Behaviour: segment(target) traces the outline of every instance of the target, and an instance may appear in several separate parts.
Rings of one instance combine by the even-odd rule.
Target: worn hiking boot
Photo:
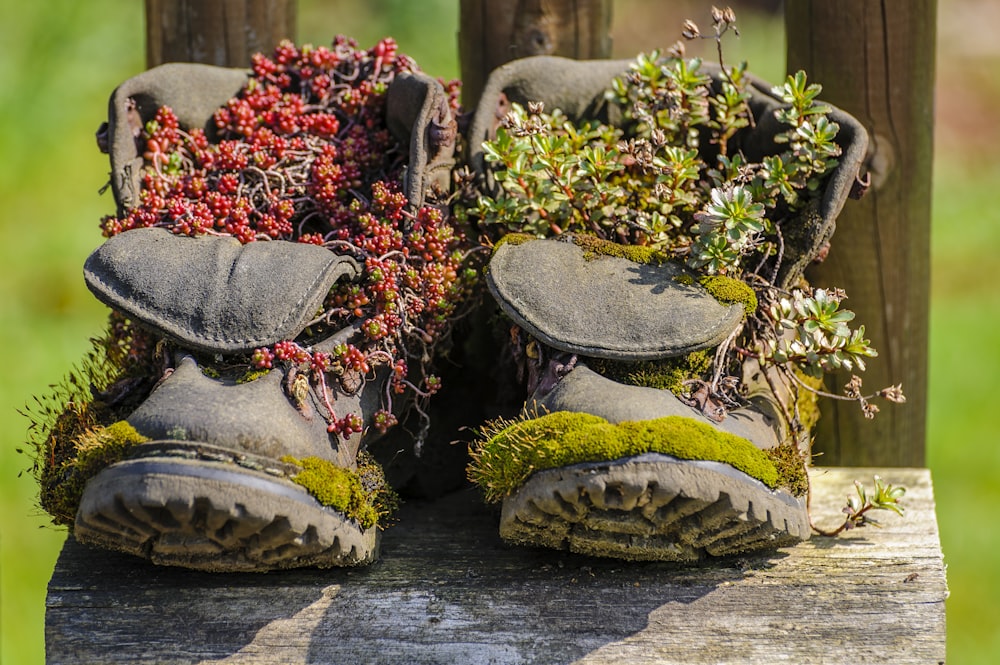
[[[683,278],[689,274],[676,263],[659,261],[653,255],[583,237],[503,243],[493,256],[487,276],[488,287],[513,325],[512,337],[529,393],[523,418],[494,424],[475,452],[471,476],[492,498],[504,501],[499,533],[508,541],[626,559],[682,561],[788,545],[809,537],[801,464],[788,466],[786,459],[799,457],[766,398],[753,397],[722,415],[710,399],[702,402],[677,396],[691,368],[742,325],[752,291],[713,292]]]
[[[234,238],[176,236],[163,229],[136,229],[113,237],[92,254],[85,266],[86,283],[100,300],[163,337],[163,363],[169,367],[144,401],[123,420],[144,440],[131,448],[128,458],[107,467],[87,483],[75,520],[74,535],[81,542],[144,556],[155,562],[212,570],[251,570],[307,565],[358,565],[377,557],[376,498],[381,490],[377,467],[367,468],[357,462],[363,430],[371,426],[387,371],[354,393],[317,384],[297,363],[257,371],[234,362],[234,371],[216,360],[298,337],[337,282],[354,280],[361,274],[356,260],[310,245],[280,241],[242,245]],[[312,357],[356,340],[362,332],[350,327],[308,345]],[[363,426],[345,438],[329,431],[330,414],[363,414]]]
[[[445,206],[456,138],[454,98],[385,40],[366,52],[340,37],[328,49],[279,44],[275,58],[255,57],[252,72],[172,63],[143,73],[116,89],[99,141],[110,156],[118,214],[101,223],[108,240],[87,259],[84,272],[88,288],[113,311],[111,331],[70,382],[66,398],[40,445],[41,504],[82,543],[135,554],[157,563],[211,571],[258,571],[305,566],[350,566],[371,563],[378,555],[379,534],[396,498],[368,447],[414,408],[440,385],[431,370],[462,299],[476,276],[463,269],[465,237]]]
[[[807,389],[821,368],[811,363],[794,321],[782,314],[782,294],[810,289],[802,276],[807,265],[824,254],[838,214],[855,185],[868,140],[862,125],[842,111],[816,102],[802,75],[775,89],[743,71],[679,57],[640,57],[635,61],[578,62],[549,56],[509,62],[491,74],[471,125],[468,158],[479,189],[480,224],[496,242],[485,279],[509,329],[505,345],[526,398],[521,415],[491,422],[474,445],[469,474],[491,501],[503,501],[500,533],[507,541],[625,559],[682,561],[783,547],[810,536],[806,504],[809,431],[815,419],[815,394]],[[823,323],[832,334],[847,335],[833,320]],[[813,320],[801,328],[808,337],[821,325]]]
[[[689,367],[704,362],[706,353],[741,327],[752,291],[714,292],[682,278],[690,275],[676,263],[658,262],[652,255],[589,239],[566,237],[501,244],[490,263],[486,283],[513,325],[514,349],[530,392],[523,418],[494,424],[475,453],[472,475],[492,499],[503,499],[500,533],[507,541],[625,559],[685,561],[795,543],[809,535],[801,464],[787,466],[787,458],[798,458],[771,406],[763,396],[752,397],[720,419],[710,400],[702,403],[675,395],[667,385],[679,393]]]

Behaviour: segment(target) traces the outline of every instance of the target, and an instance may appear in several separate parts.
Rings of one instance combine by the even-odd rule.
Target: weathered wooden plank
[[[691,568],[599,560],[556,552],[505,547],[496,534],[496,517],[466,491],[432,503],[411,502],[402,509],[398,524],[385,533],[381,562],[365,569],[309,570],[257,575],[215,575],[154,567],[136,559],[88,549],[68,541],[51,579],[47,601],[46,646],[49,663],[490,663],[931,663],[944,662],[946,585],[928,470],[894,469],[881,472],[888,481],[908,486],[906,518],[886,517],[884,529],[862,528],[835,539],[817,538],[774,555],[722,560]],[[814,473],[815,499],[821,521],[832,525],[854,478],[870,480],[873,469],[821,469]]]

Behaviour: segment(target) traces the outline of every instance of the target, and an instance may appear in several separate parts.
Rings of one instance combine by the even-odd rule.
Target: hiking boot
[[[799,389],[807,382],[782,365],[780,377],[760,349],[784,335],[769,313],[775,294],[803,287],[805,266],[823,255],[840,210],[854,187],[867,144],[867,134],[855,119],[833,107],[811,107],[837,136],[823,147],[839,161],[801,193],[769,190],[763,174],[775,174],[780,162],[794,172],[800,156],[789,148],[790,116],[783,91],[746,73],[693,59],[640,57],[635,61],[575,61],[553,57],[524,58],[497,68],[489,78],[471,124],[468,159],[479,188],[481,226],[496,242],[485,280],[509,328],[505,345],[526,399],[520,416],[489,422],[475,446],[469,473],[490,501],[503,501],[499,532],[507,541],[625,559],[691,562],[700,558],[774,549],[809,537],[806,466],[814,400]],[[732,104],[725,113],[743,114],[724,136],[721,105]]]
[[[295,366],[277,366],[268,371],[234,374],[221,370],[217,359],[299,336],[336,283],[357,278],[361,271],[355,260],[312,245],[279,241],[243,245],[233,238],[176,236],[163,229],[135,229],[111,238],[88,258],[85,268],[86,283],[100,300],[166,339],[163,362],[170,367],[145,399],[125,420],[144,441],[131,449],[128,458],[107,467],[87,483],[75,520],[74,535],[80,542],[139,555],[158,563],[210,570],[254,570],[309,565],[359,565],[375,559],[378,539],[373,500],[381,489],[376,472],[357,461],[364,427],[371,426],[387,371],[352,393],[340,390],[332,404],[326,386],[310,380]],[[329,431],[330,414],[361,413],[365,425],[345,438]],[[313,354],[358,340],[362,332],[351,327],[310,344]]]
[[[338,38],[332,51],[281,45],[282,63],[255,58],[253,72],[179,63],[158,67],[125,82],[112,94],[109,119],[98,139],[110,156],[118,216],[101,224],[110,238],[87,259],[84,272],[88,288],[113,311],[110,335],[70,384],[91,387],[92,395],[73,394],[47,437],[41,481],[42,505],[81,542],[145,557],[155,563],[212,571],[258,571],[306,566],[354,566],[373,562],[395,495],[367,447],[396,423],[413,400],[433,394],[436,379],[428,371],[463,283],[455,276],[461,236],[444,207],[430,207],[446,195],[454,160],[455,124],[449,96],[438,82],[414,70],[412,60],[396,56],[393,41],[346,58],[353,45]],[[324,93],[338,75],[360,86],[355,97]],[[240,117],[263,108],[272,110],[234,128]],[[225,139],[232,150],[209,153],[208,146]],[[410,254],[392,243],[425,243]],[[297,171],[276,171],[294,158]]]
[[[782,460],[799,455],[764,396],[755,396],[722,414],[709,399],[701,403],[649,385],[672,379],[679,394],[686,366],[728,337],[743,323],[747,302],[722,299],[697,283],[675,262],[660,262],[650,253],[627,256],[629,248],[569,235],[553,239],[499,245],[489,265],[486,284],[513,325],[514,353],[519,357],[529,394],[522,418],[495,424],[474,455],[472,476],[493,499],[503,499],[500,533],[509,542],[633,560],[697,561],[701,558],[785,546],[809,537],[801,462],[790,472]],[[645,373],[647,385],[629,385],[615,379]]]

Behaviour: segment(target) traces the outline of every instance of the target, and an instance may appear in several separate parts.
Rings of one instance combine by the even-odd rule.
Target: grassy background
[[[0,27],[0,227],[0,347],[6,354],[0,376],[0,663],[42,663],[45,586],[66,533],[50,527],[35,505],[29,457],[18,453],[27,423],[16,411],[56,380],[87,350],[89,337],[101,331],[106,311],[85,290],[80,270],[87,254],[100,242],[97,220],[114,209],[110,194],[97,195],[107,178],[107,158],[98,153],[92,135],[106,114],[107,97],[115,85],[144,67],[142,3],[104,0],[15,3],[9,0]],[[1000,650],[1000,571],[996,565],[1000,542],[995,511],[1000,504],[1000,448],[992,434],[991,401],[1000,382],[1000,325],[1000,293],[984,275],[1000,246],[1000,214],[994,200],[1000,163],[982,148],[1000,144],[995,108],[1000,99],[1000,53],[986,29],[1000,18],[981,14],[999,11],[971,0],[939,0],[939,88],[933,219],[933,272],[928,455],[936,486],[941,530],[952,595],[948,602],[948,649],[951,662],[988,664]],[[364,46],[389,33],[430,73],[448,78],[456,76],[457,1],[407,2],[391,0],[363,3],[300,0],[300,42],[326,43],[337,32],[354,35]],[[783,74],[781,22],[741,16],[743,38],[726,51],[728,60],[749,59],[755,72],[774,81]],[[674,41],[674,22],[652,21],[636,12],[637,1],[618,0],[615,20],[616,56]]]

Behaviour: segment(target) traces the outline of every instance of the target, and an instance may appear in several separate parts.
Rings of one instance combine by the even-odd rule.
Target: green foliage
[[[699,223],[698,232],[688,263],[692,268],[705,270],[708,274],[733,273],[738,270],[741,258],[757,244],[759,235],[765,230],[764,205],[754,202],[751,193],[744,186],[736,185],[729,188],[716,188],[712,190],[710,200],[702,211],[696,214],[695,218]]]
[[[558,108],[547,114],[541,104],[513,105],[493,141],[484,142],[485,159],[492,167],[502,194],[478,199],[477,214],[497,232],[517,231],[542,236],[571,231],[653,247],[686,259],[690,267],[712,274],[741,274],[753,260],[775,253],[777,228],[787,212],[799,209],[819,185],[823,175],[836,166],[840,148],[834,141],[839,127],[826,117],[831,107],[814,102],[821,87],[807,83],[802,72],[791,77],[774,91],[789,105],[775,114],[789,128],[777,134],[775,142],[789,145],[786,151],[749,164],[741,153],[729,156],[729,144],[752,123],[745,64],[726,70],[719,81],[702,72],[701,59],[663,58],[656,52],[638,55],[627,75],[616,78],[606,96],[622,108],[624,120],[618,127],[569,122]],[[706,163],[700,137],[706,132],[718,152],[714,164]]]
[[[547,112],[539,102],[513,106],[492,141],[484,142],[485,160],[492,166],[499,193],[478,198],[475,211],[488,234],[498,237],[511,232],[543,237],[567,232],[629,246],[651,248],[664,257],[684,261],[704,285],[713,285],[720,300],[745,304],[749,319],[740,336],[717,356],[710,390],[722,399],[722,375],[741,365],[736,351],[754,353],[763,366],[777,366],[790,377],[788,383],[815,389],[797,378],[796,371],[811,376],[840,369],[863,371],[866,359],[878,355],[864,336],[864,327],[848,327],[855,314],[838,306],[844,296],[826,291],[785,293],[775,284],[787,241],[801,236],[799,224],[815,205],[823,178],[838,164],[837,124],[828,118],[832,108],[816,100],[822,89],[799,71],[772,90],[784,105],[773,114],[784,128],[772,137],[781,151],[751,163],[738,148],[746,132],[755,130],[746,64],[721,68],[721,73],[711,77],[700,58],[685,59],[677,47],[665,58],[657,51],[637,56],[626,75],[615,78],[605,96],[620,107],[623,120],[614,128],[587,121],[570,123],[558,108]],[[715,40],[735,25],[732,11],[713,12]],[[878,411],[860,392],[846,396],[859,402],[868,416]],[[684,29],[689,39],[701,36],[698,27],[689,22]],[[794,430],[802,425],[792,412],[785,418]],[[701,281],[718,277],[732,278],[735,282]],[[730,287],[743,283],[738,295]]]
[[[869,492],[861,482],[855,481],[855,494],[847,496],[847,504],[842,511],[846,516],[844,523],[833,531],[825,531],[816,529],[821,535],[834,536],[844,531],[869,525],[880,526],[879,522],[870,516],[869,512],[879,510],[890,511],[902,517],[904,510],[900,502],[906,492],[905,488],[886,483],[879,475],[874,475],[874,492]]]
[[[774,186],[791,185],[798,188],[805,187],[812,192],[819,187],[819,177],[836,166],[840,147],[833,141],[840,127],[826,116],[832,108],[815,100],[823,88],[817,84],[807,84],[806,72],[800,70],[793,75],[789,75],[784,84],[773,88],[772,92],[788,105],[777,112],[777,118],[792,128],[775,136],[776,143],[787,143],[790,150],[779,156],[781,163],[780,168],[776,166],[769,174]]]
[[[765,340],[762,344],[762,357],[780,364],[793,363],[808,376],[819,376],[823,373],[840,370],[865,371],[865,358],[877,357],[877,353],[864,337],[864,325],[853,331],[847,324],[856,317],[852,311],[840,309],[841,294],[823,289],[815,289],[810,296],[799,290],[794,290],[790,297],[781,298],[771,304],[766,313],[776,326],[791,332],[791,338],[786,335]]]

